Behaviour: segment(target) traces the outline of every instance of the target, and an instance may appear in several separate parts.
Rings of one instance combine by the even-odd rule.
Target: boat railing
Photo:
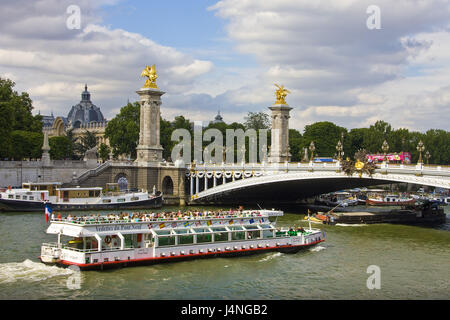
[[[303,235],[308,235],[312,233],[311,231],[306,230],[302,231],[300,230],[287,230],[281,229],[281,230],[275,232],[276,237],[294,236]]]
[[[61,219],[55,218],[50,221],[54,222],[63,222],[81,225],[96,224],[112,224],[135,223],[158,222],[171,222],[189,220],[199,220],[222,219],[231,219],[250,218],[254,218],[267,217],[260,214],[246,214],[244,215],[230,215],[208,216],[187,216],[172,218],[157,218],[151,217],[143,218],[120,219],[112,218],[89,218],[86,220],[69,220],[66,218]]]

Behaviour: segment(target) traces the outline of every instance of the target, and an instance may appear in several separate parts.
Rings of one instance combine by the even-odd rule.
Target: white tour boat
[[[276,229],[276,218],[283,215],[283,211],[267,210],[252,211],[222,212],[213,216],[184,216],[166,219],[156,218],[151,214],[145,214],[136,219],[126,220],[110,215],[82,219],[69,217],[59,221],[52,220],[46,233],[57,235],[57,243],[42,243],[40,260],[44,263],[65,266],[75,265],[83,270],[133,266],[206,257],[236,256],[273,251],[293,253],[326,240],[323,230],[310,228],[294,230],[286,228]]]
[[[22,188],[18,189],[13,189],[9,188],[0,192],[0,210],[11,211],[38,211],[43,212],[46,204],[49,204],[53,210],[61,211],[72,210],[96,210],[146,208],[158,208],[162,206],[162,197],[161,193],[154,190],[152,194],[145,191],[127,192],[120,192],[117,183],[108,183],[104,192],[102,187],[78,187],[62,188],[60,182],[55,182],[33,183],[29,182],[22,184]]]

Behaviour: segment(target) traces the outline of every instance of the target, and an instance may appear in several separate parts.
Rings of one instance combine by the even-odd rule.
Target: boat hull
[[[53,210],[60,211],[71,211],[75,210],[79,211],[88,210],[109,210],[132,209],[143,209],[158,208],[162,207],[162,201],[163,203],[162,195],[149,199],[119,203],[82,204],[74,204],[66,203],[62,204],[58,203],[54,204],[50,203]],[[0,211],[23,212],[43,212],[45,208],[45,202],[35,201],[25,201],[9,199],[4,199],[0,198]]]
[[[51,265],[55,264],[64,267],[75,266],[79,267],[81,271],[94,270],[102,270],[127,267],[142,266],[174,262],[187,261],[196,259],[213,258],[224,257],[224,258],[244,256],[259,254],[270,252],[278,252],[290,254],[296,253],[300,251],[314,246],[321,242],[325,242],[325,238],[320,240],[306,244],[300,245],[289,245],[265,248],[245,249],[221,252],[211,252],[194,254],[190,254],[173,256],[153,258],[137,259],[125,261],[114,261],[91,264],[79,264],[63,260]],[[41,261],[46,264],[51,264]]]

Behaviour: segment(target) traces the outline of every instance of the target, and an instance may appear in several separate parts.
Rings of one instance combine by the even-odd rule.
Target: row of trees
[[[417,163],[419,156],[417,146],[420,140],[424,143],[425,149],[430,155],[430,163],[441,164],[450,164],[450,132],[437,129],[431,129],[424,133],[409,130],[404,128],[394,129],[389,123],[379,120],[368,128],[357,128],[349,130],[327,121],[313,123],[305,126],[303,133],[295,129],[289,129],[289,142],[292,161],[301,161],[304,155],[304,148],[308,148],[313,141],[315,146],[315,155],[325,157],[332,157],[336,155],[336,145],[343,137],[343,148],[344,156],[352,158],[358,150],[364,149],[369,153],[383,153],[382,148],[383,142],[387,140],[389,147],[389,153],[411,152],[412,161]],[[129,154],[133,160],[136,156],[136,148],[139,137],[139,103],[135,102],[122,108],[120,114],[110,121],[106,130],[106,135],[109,139],[114,157],[123,154]],[[270,116],[262,112],[255,113],[249,112],[243,123],[211,123],[202,129],[204,131],[211,128],[215,128],[221,131],[224,137],[227,129],[255,129],[258,133],[261,129],[270,129]],[[164,149],[164,158],[169,160],[173,146],[178,142],[171,141],[172,132],[176,129],[181,128],[189,130],[192,138],[194,134],[191,121],[183,116],[177,116],[173,122],[160,118],[161,144]],[[271,139],[269,130],[267,143],[269,147]],[[211,142],[203,142],[204,147]],[[248,156],[248,140],[247,143],[247,158]]]
[[[295,129],[289,129],[289,143],[293,161],[301,161],[304,154],[304,148],[308,148],[312,141],[315,145],[315,152],[316,156],[333,157],[336,153],[336,143],[343,138],[343,147],[344,155],[352,158],[358,150],[363,149],[370,153],[380,153],[382,144],[386,140],[389,145],[389,152],[411,152],[413,162],[418,161],[419,153],[416,148],[419,141],[423,142],[430,155],[430,163],[441,164],[450,164],[450,132],[443,130],[431,129],[424,133],[401,128],[393,129],[390,124],[384,121],[378,121],[368,128],[357,128],[349,130],[327,121],[313,123],[306,125],[302,133]],[[19,94],[12,89],[16,84],[8,79],[0,79],[0,134],[2,143],[0,143],[0,158],[20,160],[24,158],[41,158],[43,137],[42,130],[42,117],[38,115],[32,116],[33,105],[28,93]],[[105,134],[109,140],[110,146],[101,143],[98,150],[99,157],[105,160],[109,158],[111,153],[114,158],[126,154],[132,159],[136,159],[136,148],[139,140],[140,108],[139,102],[129,103],[121,109],[119,114],[108,122]],[[96,136],[87,130],[78,140],[74,138],[72,131],[68,131],[65,136],[53,137],[49,139],[51,159],[80,159],[86,151],[96,145]],[[213,128],[220,130],[224,136],[227,129],[241,130],[253,129],[257,131],[270,128],[271,123],[269,115],[263,112],[249,112],[242,123],[235,122],[230,124],[222,123],[211,123],[202,130]],[[170,159],[172,147],[178,142],[171,141],[172,132],[176,129],[181,128],[187,129],[194,136],[192,124],[190,120],[180,115],[171,121],[160,118],[161,145],[164,149],[163,155],[165,159]],[[267,145],[270,146],[270,129],[267,137]],[[204,141],[203,147],[211,143]],[[247,158],[248,156],[248,140],[247,143]]]

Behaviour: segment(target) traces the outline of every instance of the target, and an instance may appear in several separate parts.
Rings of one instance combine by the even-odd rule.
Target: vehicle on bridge
[[[236,212],[221,212],[215,215],[205,215],[197,216],[187,215],[164,218],[158,218],[152,214],[141,214],[138,218],[117,220],[109,215],[86,220],[72,219],[53,220],[48,228],[46,233],[58,235],[58,241],[54,243],[42,243],[40,260],[45,263],[66,266],[74,265],[83,270],[133,266],[199,258],[246,255],[274,251],[289,253],[294,253],[324,241],[326,236],[322,230],[309,227],[310,229],[276,228],[277,217],[283,215],[283,211],[267,210],[246,211],[240,210]]]
[[[121,209],[144,208],[160,208],[162,205],[162,193],[156,191],[152,194],[145,191],[138,191],[134,192],[120,191],[116,183],[108,183],[105,191],[100,187],[88,187],[84,188],[78,187],[62,188],[60,182],[55,182],[33,183],[30,182],[22,184],[22,188],[18,189],[13,189],[9,188],[0,193],[0,210],[25,212],[30,211],[38,211],[43,212],[47,203],[54,210],[60,211],[81,210],[108,210]]]

